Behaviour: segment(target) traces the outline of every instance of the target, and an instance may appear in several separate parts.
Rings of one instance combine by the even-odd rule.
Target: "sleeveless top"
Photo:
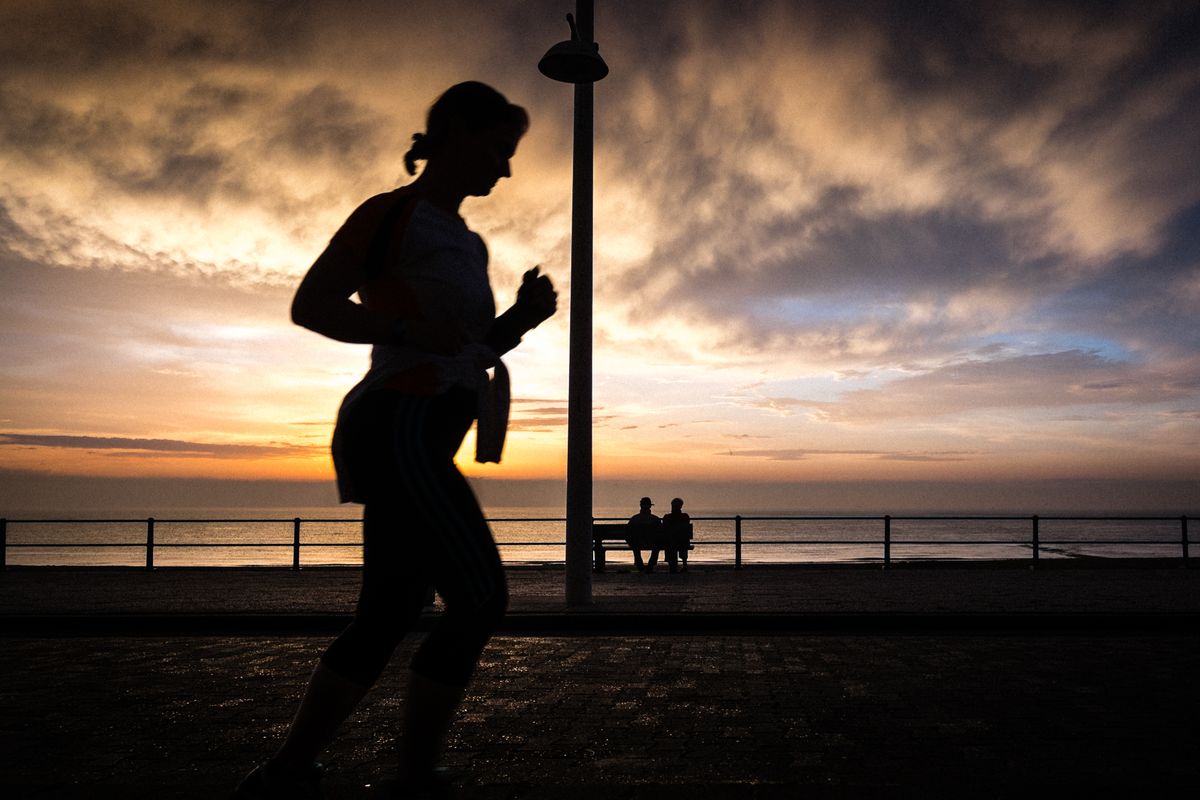
[[[419,341],[419,333],[401,337],[401,342],[372,346],[370,369],[362,380],[346,395],[340,407],[333,440],[333,455],[341,502],[360,501],[346,462],[356,454],[348,452],[342,433],[345,422],[368,392],[386,388],[405,372],[424,365],[432,365],[435,395],[459,385],[477,393],[477,462],[499,462],[507,424],[509,397],[508,375],[503,363],[484,342],[495,319],[495,303],[488,275],[488,253],[482,238],[469,229],[461,218],[422,199],[399,197],[393,211],[386,215],[368,260],[382,258],[382,263],[368,265],[372,277],[359,293],[367,305],[378,310],[393,310],[400,316],[414,312],[458,329],[464,344],[461,350],[453,356],[437,353],[435,343]],[[388,236],[393,225],[399,227],[395,237]],[[494,367],[494,378],[489,380],[488,369]],[[330,244],[337,246],[339,233]]]

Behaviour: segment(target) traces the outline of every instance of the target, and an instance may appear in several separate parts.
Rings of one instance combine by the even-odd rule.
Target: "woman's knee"
[[[497,588],[492,591],[481,605],[478,612],[481,617],[494,629],[504,617],[509,607],[510,597],[506,583],[501,581]]]
[[[505,572],[497,556],[494,564],[469,574],[464,570],[455,576],[460,579],[447,581],[446,585],[437,587],[446,603],[446,613],[461,621],[476,621],[479,627],[491,627],[499,623],[507,612],[510,599]]]
[[[460,631],[462,636],[467,639],[485,642],[499,626],[507,611],[509,604],[509,594],[505,583],[501,581],[486,592],[479,593],[469,599],[456,597],[447,598],[444,619],[448,629]]]
[[[385,668],[403,635],[389,630],[368,628],[355,621],[329,646],[321,658],[323,664],[346,679],[366,687],[373,685]]]
[[[481,654],[506,613],[509,600],[506,586],[502,584],[496,590],[487,594],[468,606],[448,603],[445,613],[437,626],[424,641],[413,658],[412,669],[426,677],[453,685],[465,686],[474,672]]]

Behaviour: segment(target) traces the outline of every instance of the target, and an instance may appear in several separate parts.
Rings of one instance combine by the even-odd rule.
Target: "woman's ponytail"
[[[405,167],[410,175],[416,175],[416,162],[419,160],[426,160],[429,156],[428,140],[425,134],[421,133],[413,133],[413,143],[409,150],[404,157]]]

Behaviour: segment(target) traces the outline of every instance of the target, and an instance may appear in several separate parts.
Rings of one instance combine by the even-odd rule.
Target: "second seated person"
[[[682,511],[683,503],[682,498],[674,498],[671,502],[671,512],[663,516],[662,521],[664,538],[666,542],[667,557],[671,572],[677,572],[677,561],[682,563],[682,570],[687,572],[687,563],[690,544],[693,534],[693,529],[689,514]]]

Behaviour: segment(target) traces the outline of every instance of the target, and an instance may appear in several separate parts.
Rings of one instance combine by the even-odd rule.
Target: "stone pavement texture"
[[[453,730],[446,762],[461,773],[457,796],[482,800],[562,798],[773,798],[939,794],[1013,796],[1044,788],[1074,794],[1095,790],[1151,796],[1196,785],[1200,772],[1197,760],[1198,656],[1195,637],[1118,637],[603,636],[595,637],[499,637],[488,649]],[[223,798],[244,771],[270,752],[284,730],[324,638],[195,638],[15,639],[4,642],[0,782],[9,798]],[[369,797],[362,785],[389,771],[402,705],[400,686],[412,645],[407,644],[328,753],[328,798]]]
[[[1200,612],[1200,569],[1182,569],[1178,560],[1160,562],[1141,560],[1099,566],[1100,562],[1045,562],[1035,570],[1020,562],[961,563],[949,562],[898,565],[885,571],[876,565],[753,567],[740,570],[719,566],[694,567],[688,573],[642,575],[623,568],[593,575],[593,605],[569,610],[564,601],[563,568],[508,568],[512,614],[742,614],[1035,613]],[[358,592],[360,571],[346,568],[279,569],[91,569],[11,568],[0,572],[0,619],[7,615],[171,613],[192,614],[351,614]]]
[[[455,790],[464,800],[777,798],[910,795],[1019,796],[1038,790],[1148,795],[1179,794],[1199,781],[1200,640],[1194,630],[1139,632],[1126,628],[1110,632],[917,633],[500,635],[488,646],[453,731],[445,761],[460,774]],[[11,636],[0,639],[0,795],[19,798],[220,798],[279,741],[312,666],[330,636]],[[597,577],[595,614],[649,607],[682,615],[702,608],[749,615],[766,611],[975,613],[980,612],[1196,612],[1197,571],[1145,566],[1134,569],[1042,569],[984,568],[730,570],[647,576],[617,572]],[[349,610],[355,572],[10,570],[0,573],[0,615],[258,610],[276,612]],[[416,640],[409,640],[328,753],[328,798],[369,798],[363,784],[389,772],[403,702],[400,689]],[[561,608],[561,571],[514,570],[514,610]]]

